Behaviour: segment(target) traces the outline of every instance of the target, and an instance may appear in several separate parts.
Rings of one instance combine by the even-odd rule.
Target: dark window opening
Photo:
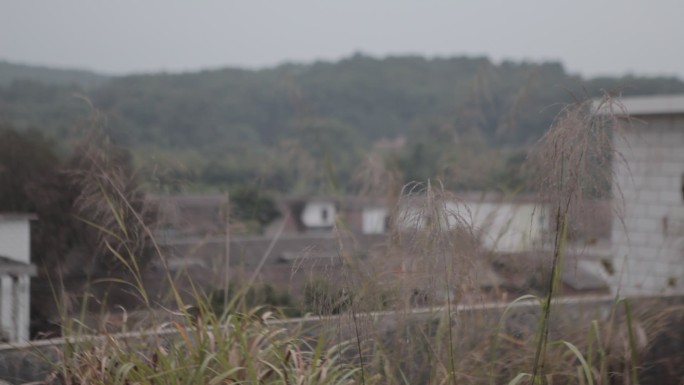
[[[327,209],[323,209],[321,212],[321,217],[323,221],[327,221],[328,219],[328,211]]]
[[[601,261],[602,266],[609,275],[613,275],[615,273],[615,269],[613,264],[611,260],[603,259]]]

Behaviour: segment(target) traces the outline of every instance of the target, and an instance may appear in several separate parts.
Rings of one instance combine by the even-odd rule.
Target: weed
[[[85,322],[72,320],[65,312],[64,329],[68,338],[62,346],[50,380],[68,384],[282,384],[520,384],[524,383],[587,384],[637,383],[644,379],[645,361],[651,347],[684,312],[665,303],[666,314],[649,314],[630,302],[611,298],[594,301],[599,311],[585,312],[581,301],[559,300],[571,212],[588,196],[600,196],[610,183],[609,165],[614,159],[611,133],[605,130],[610,121],[596,121],[587,102],[567,107],[529,158],[528,168],[537,176],[538,188],[554,224],[546,263],[552,267],[540,286],[543,296],[524,295],[508,303],[494,303],[502,296],[495,284],[494,294],[482,283],[493,254],[483,247],[483,230],[474,223],[475,216],[468,204],[433,181],[406,185],[398,196],[377,180],[397,177],[376,164],[366,175],[373,183],[359,182],[363,189],[392,198],[391,230],[386,247],[361,259],[349,239],[349,232],[343,218],[334,225],[339,241],[336,262],[341,267],[326,276],[315,276],[304,288],[305,305],[315,317],[282,321],[267,308],[255,306],[257,302],[268,303],[276,313],[285,302],[266,287],[257,285],[258,268],[248,278],[244,287],[233,285],[218,291],[221,295],[207,296],[195,281],[185,293],[177,286],[159,247],[153,244],[172,294],[171,305],[160,312],[154,309],[132,249],[111,244],[132,231],[121,227],[121,214],[105,225],[91,224],[109,236],[105,244],[132,276],[129,283],[151,314],[152,331],[130,335],[104,333],[101,337],[85,338],[90,331]],[[130,204],[116,205],[123,196],[121,189],[102,189],[109,192],[104,202],[116,213],[134,209]],[[142,216],[130,213],[140,224],[144,223]],[[135,229],[151,235],[146,225]],[[111,179],[101,178],[98,183],[110,183]],[[125,309],[124,324],[131,318]]]

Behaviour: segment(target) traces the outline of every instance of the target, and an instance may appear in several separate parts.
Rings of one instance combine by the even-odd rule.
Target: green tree
[[[20,133],[5,125],[0,127],[0,211],[21,212],[31,212],[37,209],[35,202],[40,183],[56,174],[59,168],[59,160],[55,153],[54,144],[46,139],[43,135],[35,131]]]
[[[32,226],[32,257],[42,273],[58,273],[63,276],[81,276],[85,274],[108,275],[125,271],[118,256],[135,257],[142,267],[152,256],[148,249],[149,241],[145,227],[153,218],[154,211],[148,209],[134,172],[130,153],[113,145],[103,134],[90,135],[77,145],[68,160],[62,161],[56,156],[53,145],[35,132],[20,133],[4,126],[0,131],[0,210],[7,211],[36,213],[39,219]]]
[[[63,265],[70,251],[77,248],[80,241],[72,215],[74,203],[78,192],[70,186],[61,161],[56,155],[54,145],[36,132],[18,132],[6,125],[0,132],[0,211],[20,212],[37,214],[38,218],[31,226],[31,242],[32,260],[37,263],[41,274],[50,271],[56,272],[59,265]]]
[[[290,142],[288,156],[292,158],[294,162],[288,162],[294,166],[301,192],[317,193],[343,190],[345,182],[351,180],[353,171],[361,160],[364,152],[364,142],[352,127],[336,120],[316,118],[302,120],[296,123],[294,130],[296,139]]]
[[[243,223],[250,232],[261,232],[263,228],[281,215],[273,198],[258,187],[253,185],[243,185],[232,190],[230,194],[231,210],[231,220]]]
[[[97,275],[127,272],[132,261],[143,269],[150,261],[153,254],[148,226],[154,221],[156,215],[155,210],[146,203],[145,195],[140,186],[130,152],[116,145],[102,132],[96,130],[87,136],[75,148],[71,157],[66,164],[66,171],[68,175],[69,187],[77,190],[79,194],[75,197],[73,214],[83,235],[82,241],[91,255],[91,272]]]

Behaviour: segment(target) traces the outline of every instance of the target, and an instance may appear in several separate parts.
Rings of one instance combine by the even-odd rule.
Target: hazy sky
[[[357,51],[378,56],[405,54],[420,54],[430,56],[485,55],[495,60],[559,60],[571,72],[591,76],[603,74],[618,75],[629,73],[653,75],[676,75],[684,78],[684,1],[588,0],[504,0],[500,1],[394,0],[255,0],[233,1],[118,0],[112,1],[84,0],[3,0],[0,4],[0,59],[25,63],[90,69],[110,73],[192,70],[225,66],[262,67],[290,61],[334,60]]]

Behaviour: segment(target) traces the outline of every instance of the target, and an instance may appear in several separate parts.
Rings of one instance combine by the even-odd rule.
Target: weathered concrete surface
[[[15,384],[44,380],[49,373],[59,367],[59,359],[68,346],[78,343],[82,346],[93,346],[104,342],[109,338],[117,338],[144,344],[146,340],[172,340],[178,336],[174,330],[155,331],[138,332],[105,336],[92,336],[79,339],[59,339],[36,341],[32,343],[17,345],[0,345],[0,379]],[[535,335],[540,308],[537,301],[531,300],[508,304],[495,303],[491,304],[458,305],[451,308],[453,333],[459,341],[458,347],[459,351],[466,351],[484,338],[490,338],[505,313],[501,329],[510,336],[521,341]],[[436,334],[447,313],[445,308],[414,309],[407,312],[379,312],[356,314],[356,322],[362,322],[362,337],[380,339],[391,343],[411,336],[411,332],[420,328],[421,333]],[[554,301],[549,341],[563,337],[566,331],[580,329],[583,334],[593,320],[604,321],[615,315],[614,310],[623,308],[615,305],[615,297],[601,296],[589,298],[567,298]],[[683,354],[684,328],[676,326],[667,333],[659,334],[660,341],[655,342],[644,365],[644,376],[652,381],[643,383],[663,383],[672,376],[681,375],[682,368],[675,368],[668,373],[657,366],[660,356]],[[350,315],[323,318],[315,317],[278,321],[272,323],[298,328],[313,336],[320,335],[321,331],[328,331],[338,339],[349,339],[355,335],[354,321]],[[684,296],[680,295],[629,298],[634,313],[663,312],[667,309],[681,309],[684,304]]]

